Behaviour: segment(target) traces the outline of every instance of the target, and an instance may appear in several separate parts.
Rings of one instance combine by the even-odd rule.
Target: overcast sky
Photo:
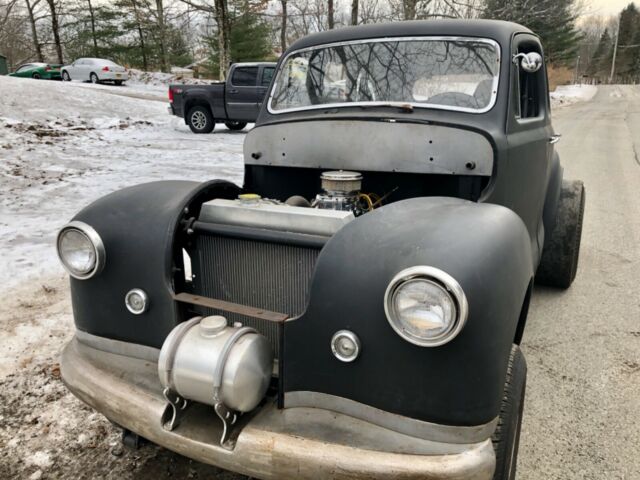
[[[587,0],[585,11],[585,15],[616,15],[632,1],[630,0]],[[636,6],[640,6],[640,2],[636,1]]]

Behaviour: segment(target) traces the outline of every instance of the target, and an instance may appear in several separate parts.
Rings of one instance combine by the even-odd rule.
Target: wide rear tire
[[[536,283],[543,285],[565,289],[571,285],[576,276],[578,264],[585,204],[585,190],[582,181],[563,181],[560,197],[557,209],[556,223],[550,238],[543,251],[539,267],[536,276]]]
[[[247,124],[246,122],[239,122],[227,121],[229,122],[225,122],[225,126],[230,130],[235,131],[239,131],[245,128]]]
[[[100,81],[97,75],[98,74],[96,74],[92,72],[90,75],[90,79],[91,83],[96,84],[98,84]]]
[[[189,126],[192,132],[199,134],[209,133],[213,131],[215,126],[215,122],[213,116],[208,108],[204,106],[198,105],[193,107],[188,111],[186,119]]]
[[[516,475],[517,460],[526,386],[527,365],[519,346],[513,345],[510,355],[501,408],[498,423],[492,438],[496,459],[496,468],[494,473],[493,480],[514,480]]]
[[[34,73],[32,76],[32,78],[37,80],[41,79],[41,75],[38,73]]]

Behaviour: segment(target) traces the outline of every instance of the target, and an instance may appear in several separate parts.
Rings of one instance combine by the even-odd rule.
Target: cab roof
[[[388,37],[433,36],[454,36],[487,38],[492,39],[503,45],[508,44],[515,33],[534,33],[522,25],[510,22],[495,20],[472,20],[446,19],[444,20],[423,20],[373,24],[341,28],[310,35],[295,42],[289,47],[288,52],[324,44]]]

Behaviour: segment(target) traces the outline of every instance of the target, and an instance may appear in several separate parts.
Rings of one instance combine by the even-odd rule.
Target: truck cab
[[[174,84],[169,87],[170,114],[183,117],[186,123],[194,133],[210,133],[214,128],[216,123],[223,123],[231,130],[241,130],[249,123],[255,122],[274,74],[275,63],[240,63],[232,65],[225,82],[218,82],[207,85],[184,85]]]

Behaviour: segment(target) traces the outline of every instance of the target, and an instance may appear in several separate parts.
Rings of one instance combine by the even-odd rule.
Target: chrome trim
[[[408,480],[438,479],[443,480],[492,480],[495,467],[495,453],[490,439],[471,444],[451,444],[420,439],[401,434],[346,415],[315,408],[278,409],[273,401],[268,401],[243,419],[233,452],[222,448],[218,443],[223,426],[210,407],[193,403],[178,429],[170,432],[164,429],[159,420],[165,412],[166,404],[157,375],[157,367],[154,363],[98,351],[80,343],[75,338],[63,350],[60,360],[62,380],[73,394],[114,422],[157,444],[193,459],[256,478],[310,480],[325,479],[350,479],[385,480],[392,476]]]
[[[455,426],[443,425],[410,418],[382,410],[345,398],[319,392],[305,391],[296,391],[284,393],[284,409],[291,408],[304,407],[328,410],[362,420],[395,432],[426,440],[456,444],[469,444],[481,442],[491,437],[498,422],[498,417],[485,424],[474,426]]]
[[[125,296],[125,306],[129,312],[135,315],[139,315],[145,313],[149,308],[149,298],[146,292],[139,288],[134,288],[127,292]],[[136,310],[130,303],[130,297],[135,294],[138,294],[143,300],[143,310]]]
[[[500,76],[500,65],[502,61],[502,55],[501,48],[498,42],[492,39],[477,37],[447,36],[426,36],[398,37],[386,37],[320,44],[292,51],[279,63],[280,67],[273,81],[267,104],[267,109],[270,114],[276,115],[284,113],[331,108],[337,108],[367,106],[388,106],[392,102],[384,101],[331,103],[319,105],[315,105],[278,110],[272,109],[272,100],[282,71],[282,67],[292,55],[308,51],[339,46],[369,43],[379,43],[393,41],[423,41],[427,39],[431,41],[447,41],[458,42],[471,41],[490,44],[496,48],[499,66],[498,73],[493,80],[491,101],[487,106],[481,109],[411,102],[397,102],[404,106],[408,105],[419,108],[444,110],[480,114],[490,111],[496,102]]]
[[[88,279],[100,273],[104,267],[106,262],[106,252],[103,241],[95,229],[86,223],[79,221],[73,221],[59,229],[56,239],[56,251],[59,259],[64,269],[74,278],[81,280]],[[68,230],[74,229],[80,232],[86,236],[90,241],[94,248],[96,256],[96,261],[93,269],[85,274],[78,274],[72,271],[67,265],[61,256],[59,247],[62,234]]]
[[[160,354],[160,350],[155,348],[143,345],[121,341],[91,334],[80,330],[76,330],[75,336],[79,343],[83,344],[100,351],[152,362],[158,362]]]
[[[357,359],[360,353],[361,349],[361,342],[356,334],[348,330],[340,330],[334,334],[331,340],[331,349],[335,357],[339,360],[343,362],[348,363],[352,362]],[[337,340],[341,338],[347,338],[352,341],[355,346],[355,350],[352,356],[348,357],[341,354],[336,347]]]
[[[391,327],[405,340],[415,345],[426,347],[435,347],[448,343],[458,335],[466,323],[468,315],[468,302],[461,285],[451,276],[438,268],[427,266],[414,266],[401,271],[391,280],[385,292],[384,299],[384,308],[387,319]],[[393,293],[405,282],[422,278],[446,289],[456,304],[457,317],[454,326],[436,338],[420,340],[412,336],[408,336],[404,330],[397,325],[397,320],[394,315],[392,309]]]

